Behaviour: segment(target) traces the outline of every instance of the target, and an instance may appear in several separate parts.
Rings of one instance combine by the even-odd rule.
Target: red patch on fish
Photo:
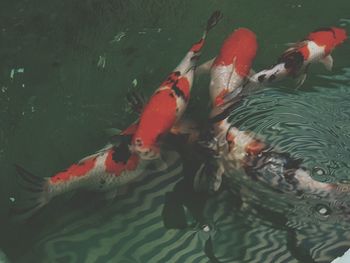
[[[197,53],[201,50],[203,46],[205,41],[204,41],[203,37],[201,40],[200,38],[200,41],[196,43],[192,46],[190,50],[195,53]]]
[[[144,148],[149,148],[153,146],[157,143],[157,139],[162,135],[170,131],[171,128],[177,120],[177,101],[178,97],[182,97],[186,103],[189,99],[190,95],[190,83],[186,77],[181,76],[179,72],[174,72],[169,75],[166,81],[163,82],[161,86],[150,99],[150,100],[146,105],[141,115],[137,131],[136,131],[132,141],[133,145],[139,138],[143,144],[138,146]]]
[[[321,29],[318,31],[313,32],[308,35],[307,40],[314,41],[317,45],[326,47],[325,48],[325,52],[327,56],[334,48],[342,43],[347,39],[347,35],[345,29],[335,27],[331,27],[329,28]]]
[[[310,53],[309,49],[307,45],[303,45],[303,46],[298,49],[298,50],[302,55],[305,61],[306,60],[309,58],[310,54]]]
[[[130,171],[131,170],[135,170],[139,162],[139,158],[137,154],[132,154],[129,158],[126,163],[120,162],[115,162],[113,159],[114,149],[112,149],[108,151],[107,156],[105,162],[105,171],[108,173],[114,174],[115,176],[119,176],[123,173],[122,172],[126,170]]]
[[[251,142],[251,143],[246,146],[245,150],[248,154],[255,155],[259,154],[262,150],[266,147],[264,143],[261,142],[256,140],[256,141]]]
[[[229,151],[230,153],[233,148],[234,146],[234,140],[235,138],[229,131],[226,135],[226,140],[228,144]]]
[[[88,159],[80,163],[71,165],[67,170],[59,173],[50,178],[51,183],[57,183],[70,180],[73,177],[80,177],[86,175],[89,171],[93,169],[96,163],[96,157],[93,158],[89,159]]]
[[[214,102],[214,106],[216,107],[222,105],[224,103],[224,99],[225,95],[227,95],[229,92],[227,88],[224,88],[216,97]]]
[[[143,144],[142,147],[150,147],[156,144],[157,139],[159,135],[163,134],[171,129],[176,120],[176,110],[177,106],[176,101],[176,97],[171,89],[168,88],[163,90],[159,90],[152,96],[150,100],[145,107],[141,115],[139,125],[137,130],[133,138],[133,142],[134,144],[136,139],[141,139]]]
[[[215,60],[213,64],[215,66],[223,65],[226,66],[234,64],[236,73],[242,77],[248,76],[252,63],[252,62],[256,55],[258,45],[256,39],[256,37],[254,33],[248,29],[244,28],[239,28],[232,33],[224,42],[220,51],[219,56]]]

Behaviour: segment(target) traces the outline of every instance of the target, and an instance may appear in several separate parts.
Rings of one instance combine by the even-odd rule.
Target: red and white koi
[[[210,185],[214,188],[210,190],[216,191],[220,186],[224,169],[221,157],[231,151],[232,147],[237,147],[231,142],[236,135],[229,129],[230,125],[228,123],[227,118],[231,109],[227,104],[233,101],[235,97],[238,97],[242,90],[243,85],[246,81],[250,73],[253,60],[255,58],[258,46],[255,35],[251,30],[244,28],[239,28],[232,33],[224,42],[221,48],[219,55],[214,59],[210,69],[211,80],[210,83],[210,94],[212,106],[211,116],[213,121],[213,137],[209,142],[205,142],[207,147],[214,151],[215,158],[214,169],[210,168],[211,171],[215,171],[213,177],[215,181]],[[236,148],[235,153],[238,154],[238,148]],[[201,182],[198,177],[196,182]],[[212,163],[207,165],[213,165]]]
[[[125,130],[119,135],[121,142],[116,145],[108,145],[94,154],[89,156],[70,166],[69,168],[50,177],[39,177],[30,173],[21,167],[17,165],[16,168],[19,175],[19,181],[23,191],[34,198],[23,200],[17,200],[15,204],[14,211],[21,216],[31,216],[37,210],[46,204],[53,198],[67,192],[78,189],[83,189],[106,192],[109,198],[111,198],[121,193],[124,186],[144,175],[147,169],[149,162],[140,158],[137,154],[130,151],[130,147],[132,136],[137,126],[133,124]],[[33,202],[28,202],[28,200],[33,200]]]
[[[148,102],[143,109],[140,116],[138,127],[132,139],[132,150],[138,154],[143,159],[154,159],[160,157],[159,140],[163,135],[167,134],[170,130],[182,116],[188,104],[194,76],[194,71],[206,38],[207,34],[211,28],[215,26],[222,17],[221,13],[217,11],[212,14],[207,23],[207,26],[200,41],[194,44],[181,62],[153,94]]]
[[[255,58],[258,46],[255,33],[248,29],[244,28],[239,28],[232,33],[224,42],[218,55],[213,62],[210,72],[211,77],[210,88],[210,95],[213,107],[217,107],[221,105],[225,102],[225,96],[230,93],[238,94],[244,83],[249,75],[253,59]]]
[[[311,33],[302,41],[294,44],[281,55],[276,64],[269,69],[266,69],[259,72],[252,76],[250,80],[254,83],[266,84],[278,81],[290,76],[298,80],[298,86],[301,86],[305,82],[308,65],[319,62],[325,65],[328,70],[331,70],[333,65],[333,60],[331,54],[333,50],[347,39],[347,35],[345,29],[334,27],[330,27],[328,28],[321,28]]]

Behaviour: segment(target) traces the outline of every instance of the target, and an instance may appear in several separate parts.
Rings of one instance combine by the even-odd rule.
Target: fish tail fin
[[[221,11],[217,10],[215,11],[214,11],[210,17],[207,22],[206,32],[207,30],[207,32],[217,25],[219,21],[223,18],[223,15]]]
[[[184,58],[180,63],[175,69],[174,72],[180,71],[180,74],[188,74],[193,78],[194,73],[197,66],[197,63],[200,57],[202,48],[203,48],[207,34],[211,28],[212,29],[221,19],[222,15],[220,11],[215,11],[208,20],[207,25],[200,40],[193,44],[189,51]]]
[[[204,45],[205,40],[208,32],[214,27],[215,27],[222,18],[223,16],[221,12],[219,11],[215,11],[210,17],[207,22],[207,25],[205,30],[200,40],[192,46],[191,51],[192,51],[196,54],[199,53]],[[192,60],[196,58],[197,60],[199,57],[199,55],[197,55],[193,57]]]
[[[14,201],[14,205],[11,212],[14,218],[21,221],[29,218],[38,210],[49,202],[49,196],[48,192],[49,178],[43,178],[32,174],[19,165],[15,165],[17,173],[17,181],[19,186],[19,190],[18,197]]]

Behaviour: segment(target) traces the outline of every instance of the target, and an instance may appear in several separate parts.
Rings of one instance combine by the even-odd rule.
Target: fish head
[[[151,160],[156,159],[160,157],[160,151],[159,147],[156,142],[152,139],[146,137],[146,138],[139,136],[135,136],[132,143],[132,151],[139,155],[140,158],[144,160]]]

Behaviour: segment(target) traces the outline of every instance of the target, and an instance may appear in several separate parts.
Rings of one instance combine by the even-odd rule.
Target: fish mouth
[[[142,148],[136,147],[135,152],[138,154],[141,159],[146,160],[151,160],[158,159],[160,156],[159,150],[158,149],[146,148]]]

